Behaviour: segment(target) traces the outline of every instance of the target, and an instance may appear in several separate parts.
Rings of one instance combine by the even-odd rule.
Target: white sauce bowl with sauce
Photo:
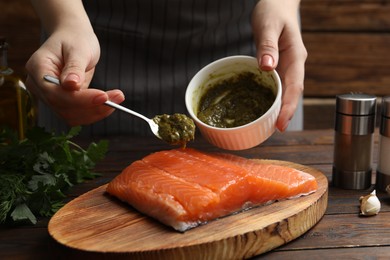
[[[188,86],[186,92],[185,99],[187,110],[205,139],[215,146],[228,150],[242,150],[251,148],[260,144],[269,138],[274,132],[276,128],[275,125],[280,111],[281,105],[282,86],[280,78],[276,71],[260,71],[256,58],[248,56],[230,56],[213,62],[203,68],[193,77]],[[261,116],[255,120],[244,125],[230,128],[213,127],[203,122],[197,117],[199,104],[202,97],[207,91],[217,83],[246,72],[250,72],[256,75],[256,80],[264,87],[270,88],[274,93],[276,97],[270,108]]]

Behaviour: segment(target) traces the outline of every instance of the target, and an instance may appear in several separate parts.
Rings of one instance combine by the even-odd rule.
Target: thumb
[[[75,50],[68,52],[68,55],[64,54],[64,66],[60,77],[61,81],[61,85],[66,89],[71,90],[80,90],[84,82],[85,78],[85,73],[87,65],[87,62],[83,60],[84,55],[78,54]]]
[[[274,31],[263,29],[256,38],[257,56],[258,61],[260,69],[268,71],[276,68],[278,63],[279,55],[278,43],[279,35],[276,35]]]

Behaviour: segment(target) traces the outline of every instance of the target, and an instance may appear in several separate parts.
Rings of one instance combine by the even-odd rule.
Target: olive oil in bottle
[[[32,97],[27,90],[22,80],[14,74],[13,70],[8,65],[7,55],[8,49],[8,45],[5,38],[0,36],[0,131],[6,127],[12,129],[18,133],[19,139],[24,139],[25,135],[27,129],[35,125],[36,121],[36,109],[34,101]]]

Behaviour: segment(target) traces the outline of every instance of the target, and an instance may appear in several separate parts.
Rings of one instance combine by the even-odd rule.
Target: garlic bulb
[[[376,191],[374,190],[373,189],[372,193],[366,196],[364,196],[360,197],[360,207],[361,213],[359,214],[366,216],[370,216],[378,214],[380,210],[381,206],[381,204],[377,196],[376,195]]]

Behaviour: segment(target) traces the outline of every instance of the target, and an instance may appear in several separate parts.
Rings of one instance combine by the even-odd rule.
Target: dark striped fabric
[[[84,0],[83,2],[101,45],[101,57],[97,66],[91,87],[105,90],[119,88],[124,92],[126,99],[123,105],[150,118],[157,114],[186,113],[184,98],[185,90],[188,83],[198,70],[210,62],[223,57],[240,54],[255,56],[255,51],[251,28],[251,11],[258,0],[101,0]],[[147,123],[142,120],[116,110],[110,117],[93,125],[83,127],[84,134],[91,135],[107,135],[118,134],[149,135],[150,131]],[[40,118],[41,124],[53,129],[64,129],[64,125],[58,122],[57,118],[49,113],[49,109],[42,108]]]

